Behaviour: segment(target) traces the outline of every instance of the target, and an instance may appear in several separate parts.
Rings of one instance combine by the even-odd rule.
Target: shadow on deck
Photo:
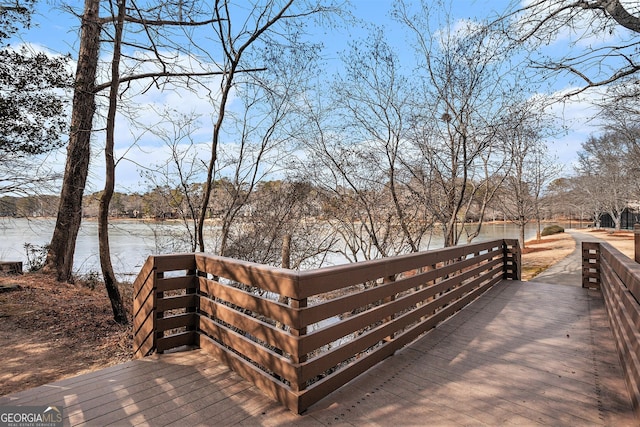
[[[265,395],[263,390],[229,369],[205,348],[152,356],[0,398],[0,405],[58,405],[64,408],[65,425],[283,425],[483,425],[637,425],[632,402],[609,323],[602,292],[593,289],[542,283],[491,279],[483,294],[417,339],[323,398],[319,398],[298,415]],[[476,269],[470,277],[477,282]]]
[[[0,405],[61,405],[69,425],[198,425],[336,425],[394,424],[467,425],[541,424],[546,425],[636,425],[601,296],[596,290],[529,282],[502,281],[473,303],[411,344],[311,407],[301,415],[296,415],[267,397],[254,386],[201,350],[156,355],[0,398]]]

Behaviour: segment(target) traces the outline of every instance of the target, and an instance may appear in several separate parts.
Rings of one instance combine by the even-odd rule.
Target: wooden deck
[[[299,415],[294,414],[265,396],[255,387],[200,350],[149,357],[0,398],[0,405],[63,405],[66,425],[358,425],[544,425],[565,426],[588,425],[637,426],[638,422],[634,417],[600,293],[578,287],[530,282],[503,281],[455,316]]]

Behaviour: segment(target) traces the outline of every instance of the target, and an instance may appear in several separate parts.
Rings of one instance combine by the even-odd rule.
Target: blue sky
[[[76,18],[51,6],[51,2],[45,1],[40,7],[39,14],[34,17],[35,27],[22,36],[23,41],[39,45],[55,53],[71,53],[74,57],[77,52],[78,41],[77,34],[78,22]],[[562,163],[566,164],[565,172],[571,172],[571,164],[575,159],[581,143],[592,133],[598,131],[597,124],[587,119],[594,114],[590,107],[588,96],[554,108],[554,112],[565,119],[569,130],[566,134],[549,141],[550,150]],[[392,2],[385,0],[352,0],[354,15],[364,21],[385,27],[390,42],[396,46],[402,58],[403,49],[407,49],[403,33],[397,29],[389,14]],[[150,146],[146,146],[141,149],[128,149],[129,142],[116,147],[119,154],[131,160],[119,163],[117,172],[120,191],[129,191],[140,186],[141,180],[136,164],[161,160],[166,154],[156,150]],[[493,16],[510,2],[503,0],[452,0],[450,4],[452,16],[458,19],[469,19]],[[363,33],[355,27],[349,30],[326,31],[318,35],[327,47],[326,57],[338,56],[338,52],[347,48],[347,40],[360,38]],[[98,152],[90,176],[89,191],[97,191],[101,188],[102,175],[99,154]],[[121,128],[118,140],[125,141],[130,138],[126,128]],[[204,142],[210,135],[210,130],[206,125],[201,131],[201,136]],[[188,102],[183,99],[173,99],[169,95],[160,102]],[[63,165],[65,153],[61,152],[56,156],[56,161]],[[189,102],[196,108],[200,101],[190,98]],[[561,82],[554,89],[563,90]],[[149,120],[152,120],[153,113],[149,111]],[[555,48],[563,48],[559,43]]]

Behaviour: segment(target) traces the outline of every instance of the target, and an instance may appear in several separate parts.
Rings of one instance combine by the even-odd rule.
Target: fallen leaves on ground
[[[0,358],[3,362],[3,368],[0,374],[0,395],[8,394],[118,363],[131,359],[131,327],[118,324],[114,321],[108,297],[104,289],[91,289],[85,286],[57,282],[51,277],[41,274],[30,273],[22,275],[0,275],[0,288],[18,285],[13,289],[8,289],[0,293]],[[125,295],[125,302],[130,299]]]

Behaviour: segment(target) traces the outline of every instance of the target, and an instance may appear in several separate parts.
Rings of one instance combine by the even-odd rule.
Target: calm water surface
[[[179,224],[124,220],[111,222],[110,240],[113,266],[120,279],[133,280],[147,257],[154,254],[175,252],[175,245],[172,245],[172,235],[183,230]],[[28,219],[2,218],[0,222],[0,260],[27,261],[24,243],[41,246],[48,244],[51,238],[55,223],[55,219]],[[97,221],[83,221],[78,237],[74,262],[74,269],[79,275],[100,271],[98,252]],[[491,223],[483,225],[481,235],[473,241],[479,242],[503,238],[518,238],[518,229],[516,225],[508,223]],[[442,236],[433,236],[428,246],[429,249],[442,248]],[[528,224],[525,237],[528,239],[535,236],[535,224]],[[345,261],[335,257],[331,263],[338,264]]]

